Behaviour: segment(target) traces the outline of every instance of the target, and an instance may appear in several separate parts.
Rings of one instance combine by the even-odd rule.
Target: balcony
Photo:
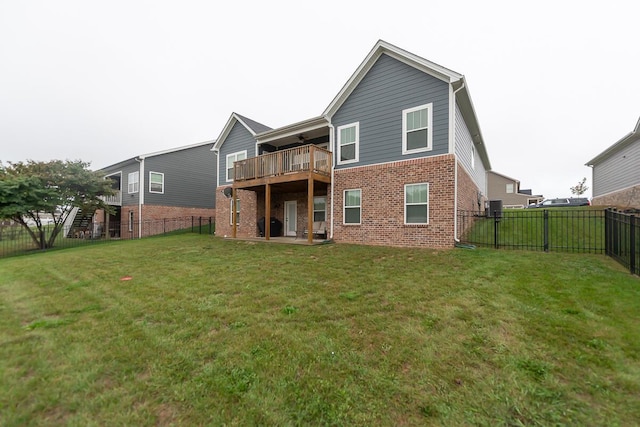
[[[108,196],[102,196],[103,201],[108,205],[117,206],[121,206],[122,204],[122,192],[119,190],[112,195]]]
[[[317,181],[329,183],[331,178],[331,167],[332,156],[329,151],[312,144],[274,152],[234,162],[234,187],[239,188],[245,188],[272,183],[282,183],[312,179]]]

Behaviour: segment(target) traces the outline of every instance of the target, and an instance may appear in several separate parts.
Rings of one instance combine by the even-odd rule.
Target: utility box
[[[488,217],[494,217],[498,218],[502,217],[503,204],[503,200],[490,200],[486,203],[488,204],[486,211],[487,218]]]

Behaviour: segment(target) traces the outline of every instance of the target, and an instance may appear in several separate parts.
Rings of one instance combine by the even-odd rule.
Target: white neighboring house
[[[623,209],[635,208],[640,210],[640,118],[632,131],[585,164],[592,168],[593,195],[592,205],[613,206]]]

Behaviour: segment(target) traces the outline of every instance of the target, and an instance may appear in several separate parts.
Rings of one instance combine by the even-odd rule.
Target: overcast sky
[[[493,170],[521,181],[521,185],[547,197],[570,196],[569,188],[586,175],[590,188],[591,170],[583,164],[633,130],[640,114],[640,2],[631,0],[585,1],[371,1],[239,1],[40,1],[0,0],[0,161],[75,159],[89,161],[94,170],[137,155],[216,139],[233,111],[275,128],[320,115],[380,38],[466,76]]]

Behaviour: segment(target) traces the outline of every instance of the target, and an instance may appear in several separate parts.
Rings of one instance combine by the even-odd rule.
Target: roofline
[[[100,171],[111,168],[114,166],[127,163],[136,160],[140,160],[152,157],[179,151],[215,143],[215,140],[210,140],[206,141],[197,143],[174,148],[135,156],[106,166],[99,169]]]
[[[584,165],[589,167],[595,166],[596,163],[599,163],[607,158],[612,154],[616,152],[625,147],[636,140],[636,139],[640,139],[640,119],[639,119],[633,131],[629,133],[622,138],[589,161]]]
[[[229,118],[222,131],[211,150],[216,152],[219,151],[220,147],[230,132],[232,127],[232,122],[234,120],[242,124],[249,132],[254,138],[256,135],[255,131],[243,121],[239,114],[232,112]]]
[[[382,54],[386,54],[391,57],[407,64],[439,79],[448,83],[461,79],[462,75],[445,67],[439,65],[426,59],[411,53],[382,40],[378,40],[376,44],[340,91],[325,110],[322,115],[330,118],[334,114],[368,72]]]
[[[262,132],[255,135],[258,143],[259,144],[265,143],[282,138],[295,135],[307,131],[329,126],[329,122],[325,116],[318,116],[271,130]]]
[[[500,173],[490,170],[489,170],[485,172],[490,173],[491,173],[507,179],[511,180],[515,182],[520,183],[520,180],[518,180]]]

